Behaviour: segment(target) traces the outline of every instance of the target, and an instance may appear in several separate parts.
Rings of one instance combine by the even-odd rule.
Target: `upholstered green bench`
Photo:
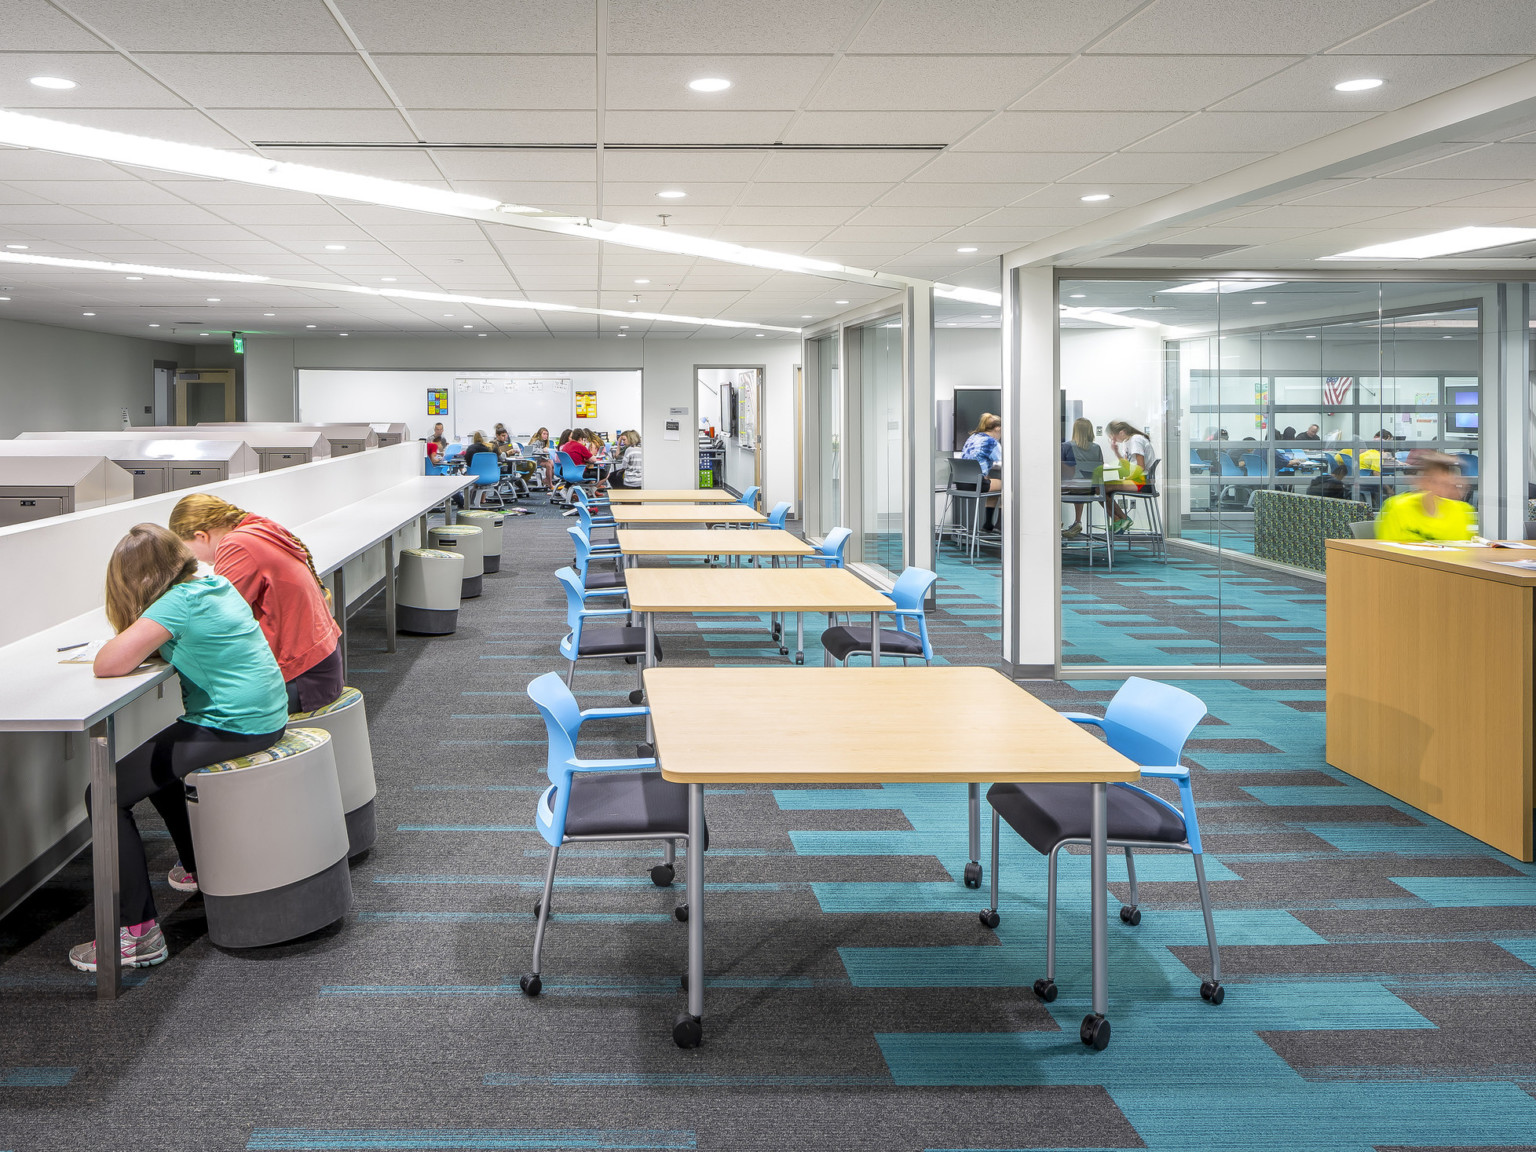
[[[1254,493],[1254,553],[1256,557],[1296,567],[1322,572],[1326,569],[1326,539],[1351,539],[1350,523],[1372,520],[1373,516],[1370,506],[1364,502],[1261,489]]]

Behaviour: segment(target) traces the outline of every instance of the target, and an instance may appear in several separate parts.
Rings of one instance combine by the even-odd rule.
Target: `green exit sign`
[[[236,331],[238,332],[232,332],[232,346],[234,354],[243,354],[245,351],[245,333]]]

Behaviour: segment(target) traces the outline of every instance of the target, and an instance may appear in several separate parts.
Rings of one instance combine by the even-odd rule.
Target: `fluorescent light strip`
[[[1090,308],[1064,306],[1059,306],[1060,317],[1089,321],[1122,328],[1138,328],[1165,329],[1171,336],[1182,330],[1157,321]]]
[[[129,272],[148,276],[253,283],[311,291],[338,292],[383,298],[452,303],[489,307],[639,319],[700,326],[769,331],[799,335],[801,328],[667,313],[627,311],[542,302],[342,284],[99,261],[0,252],[0,263],[20,264],[116,273]]]
[[[1002,293],[988,290],[961,287],[939,283],[934,285],[933,291],[936,297],[989,305],[996,307],[1002,306]]]
[[[1536,229],[1472,226],[1365,247],[1319,258],[1327,260],[1423,259],[1507,245],[1536,239]]]

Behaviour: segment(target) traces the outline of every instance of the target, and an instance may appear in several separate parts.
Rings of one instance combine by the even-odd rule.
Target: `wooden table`
[[[1536,672],[1533,668],[1533,634],[1536,630],[1536,572],[1502,565],[1499,561],[1536,558],[1536,550],[1456,547],[1430,551],[1376,541],[1327,540],[1327,762],[1522,861],[1533,859],[1533,749]]]
[[[688,490],[684,489],[651,489],[611,488],[606,495],[612,504],[674,503],[721,504],[735,503],[739,498],[721,489]]]
[[[687,784],[690,840],[685,865],[688,906],[688,1010],[673,1027],[674,1042],[690,1048],[702,1040],[705,911],[703,855],[704,789],[707,784],[842,784],[904,782],[979,784],[984,781],[1091,783],[1092,1013],[1101,1018],[1107,1013],[1107,785],[1139,779],[1139,767],[994,670],[974,667],[768,670],[717,668],[646,669],[644,677],[660,771],[667,780]],[[752,701],[754,706],[736,709],[728,725],[699,724],[699,701],[710,698]],[[1002,756],[976,757],[968,737],[983,730]]]
[[[790,532],[780,529],[765,529],[735,532],[709,532],[686,529],[658,529],[650,530],[620,529],[615,533],[620,552],[627,557],[656,556],[710,556],[714,555],[788,557],[802,558],[817,553],[815,548]]]
[[[642,505],[613,505],[610,510],[617,525],[681,524],[720,524],[741,525],[765,523],[768,518],[761,513],[737,504],[714,505],[698,504]]]

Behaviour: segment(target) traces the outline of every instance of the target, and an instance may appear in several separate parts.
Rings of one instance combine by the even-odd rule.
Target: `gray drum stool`
[[[464,556],[465,562],[460,598],[473,598],[481,595],[483,580],[484,533],[479,526],[463,523],[451,525],[438,525],[428,529],[428,545],[434,549],[459,553]]]
[[[502,558],[504,514],[500,511],[486,510],[470,510],[456,514],[456,522],[471,524],[480,527],[483,533],[483,570],[486,574],[499,572]]]
[[[347,832],[349,858],[355,858],[373,846],[376,840],[375,798],[377,793],[363,694],[353,687],[345,687],[338,699],[313,712],[289,714],[289,726],[325,730],[331,737]]]
[[[429,635],[451,634],[456,631],[466,558],[460,553],[436,549],[421,548],[401,551],[396,587],[396,620],[398,630]]]
[[[346,824],[331,737],[321,729],[291,728],[272,748],[192,772],[184,780],[196,859],[196,875],[204,900],[209,939],[223,948],[249,948],[279,943],[307,935],[343,917],[352,905]]]

